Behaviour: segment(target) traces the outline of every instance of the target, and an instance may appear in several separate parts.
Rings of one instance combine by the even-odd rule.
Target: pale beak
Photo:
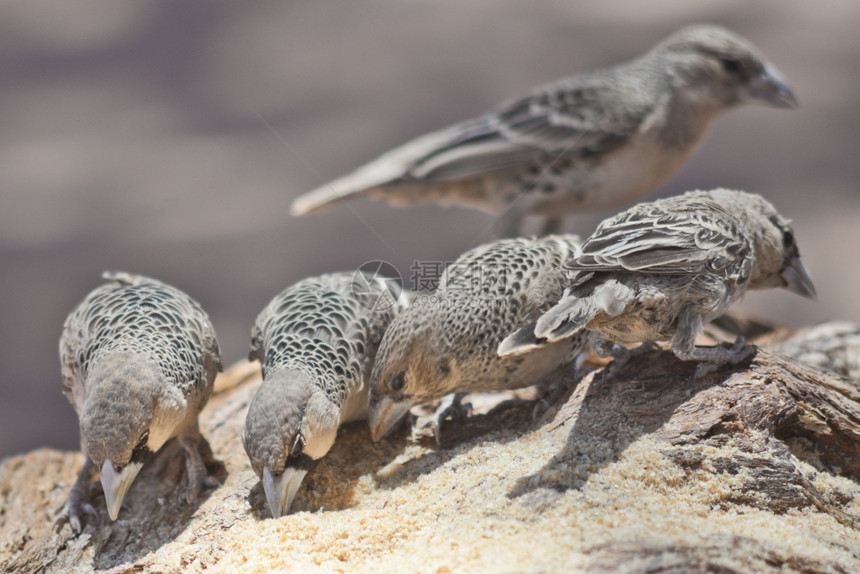
[[[774,107],[783,108],[796,108],[798,104],[797,99],[783,78],[782,74],[774,67],[767,64],[763,72],[750,80],[747,84],[740,89],[741,97],[743,101],[760,103]]]
[[[809,274],[798,257],[793,257],[787,266],[782,270],[781,275],[786,283],[785,289],[802,296],[813,300],[817,300],[817,295],[815,287]]]
[[[391,431],[410,409],[412,405],[409,401],[395,402],[388,397],[384,397],[375,405],[371,405],[369,415],[369,422],[372,441],[378,441]]]
[[[262,481],[265,494],[273,519],[287,514],[299,488],[303,479],[308,471],[306,470],[286,467],[282,473],[278,476],[273,475],[268,468],[264,467]]]
[[[108,513],[112,521],[116,520],[123,501],[127,492],[143,465],[142,463],[131,462],[117,473],[110,460],[106,460],[102,466],[100,472],[101,483],[103,487]]]

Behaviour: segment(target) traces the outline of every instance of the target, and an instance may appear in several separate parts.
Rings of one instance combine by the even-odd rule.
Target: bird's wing
[[[592,158],[612,151],[625,143],[639,128],[653,107],[644,100],[633,100],[619,105],[618,85],[609,78],[586,76],[551,85],[528,97],[509,104],[496,113],[456,126],[449,140],[416,160],[406,171],[405,177],[417,180],[446,180],[481,176],[497,172],[526,168],[532,164],[550,163],[559,157]]]
[[[568,270],[578,272],[583,279],[595,272],[617,272],[682,275],[693,275],[707,271],[730,277],[748,272],[752,261],[752,250],[749,240],[729,214],[718,203],[691,206],[669,202],[656,202],[629,211],[604,222],[584,244],[580,255],[569,260],[563,267]]]
[[[81,314],[77,310],[66,320],[59,344],[62,376],[63,380],[63,391],[77,412],[80,412],[85,396],[85,361],[86,331],[85,326],[81,325]]]
[[[258,361],[262,364],[265,354],[262,325],[265,321],[265,317],[261,314],[257,319],[252,329],[248,358],[249,361]]]
[[[314,213],[356,195],[379,193],[382,198],[387,192],[425,183],[443,183],[548,167],[560,159],[571,160],[593,158],[610,152],[622,145],[645,123],[656,106],[649,86],[636,86],[620,89],[618,76],[604,72],[564,80],[538,90],[532,95],[504,106],[499,111],[421,136],[388,152],[350,173],[297,198],[290,209],[295,216]]]

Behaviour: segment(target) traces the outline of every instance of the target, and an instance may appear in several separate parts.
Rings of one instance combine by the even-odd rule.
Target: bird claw
[[[54,531],[59,532],[64,524],[68,523],[74,534],[79,535],[83,530],[83,524],[82,519],[83,515],[96,516],[98,511],[89,503],[85,503],[77,505],[71,505],[67,502],[62,509],[54,522]]]
[[[187,483],[185,487],[180,490],[180,500],[187,504],[191,504],[196,501],[201,492],[205,488],[213,488],[221,485],[216,477],[209,475],[199,449],[200,445],[198,441],[203,440],[198,437],[180,437],[180,444],[184,449],[186,456]]]
[[[697,365],[694,370],[692,377],[691,384],[695,384],[698,378],[705,376],[716,371],[722,364],[714,363],[702,362]]]
[[[604,380],[615,375],[621,369],[633,358],[651,352],[660,348],[658,344],[654,342],[644,342],[636,347],[631,349],[619,343],[599,338],[591,344],[599,356],[604,357],[613,357],[613,359],[603,370],[602,376]]]
[[[748,346],[744,337],[740,335],[733,345],[728,351],[728,360],[709,362],[705,361],[698,364],[694,370],[691,383],[695,383],[699,377],[713,373],[725,364],[736,365],[750,358],[755,352],[755,348],[752,344]]]
[[[187,483],[184,487],[180,489],[180,500],[187,504],[191,504],[195,502],[203,490],[215,488],[221,485],[216,477],[207,474],[204,466],[201,473],[189,470]]]

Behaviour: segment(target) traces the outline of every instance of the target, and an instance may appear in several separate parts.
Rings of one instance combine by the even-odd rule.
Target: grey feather
[[[562,261],[578,252],[578,237],[567,235],[537,239],[523,238],[498,241],[472,249],[450,264],[442,275],[437,290],[432,294],[416,296],[412,306],[395,318],[384,335],[371,377],[370,419],[374,437],[382,436],[396,420],[387,416],[386,412],[399,413],[404,406],[432,401],[452,392],[477,392],[519,388],[538,383],[561,366],[573,362],[582,350],[580,341],[567,341],[524,359],[520,357],[502,359],[497,354],[498,346],[504,336],[536,319],[550,308],[562,294],[567,279],[560,268]]]
[[[333,443],[338,425],[365,417],[367,410],[367,382],[380,340],[388,324],[408,303],[408,294],[393,292],[385,281],[358,273],[334,273],[300,281],[275,297],[261,312],[252,331],[250,357],[261,362],[264,382],[251,402],[245,424],[244,445],[256,473],[263,478],[265,470],[277,479],[287,468],[304,468],[325,455]],[[273,504],[279,514],[289,508],[289,500],[282,504]]]
[[[156,365],[164,385],[174,388],[192,405],[201,410],[208,398],[215,375],[221,370],[220,354],[215,333],[208,316],[198,303],[179,290],[154,279],[122,272],[107,272],[102,276],[110,282],[92,291],[67,318],[60,341],[60,351],[63,379],[63,390],[80,416],[89,395],[88,376],[97,364],[110,362],[115,353],[120,352],[149,357]]]
[[[750,352],[741,346],[734,350],[695,348],[695,339],[704,324],[722,314],[731,304],[739,300],[747,290],[780,287],[814,298],[814,286],[802,265],[789,223],[760,195],[717,188],[712,191],[698,191],[639,205],[604,221],[584,243],[580,252],[564,264],[571,285],[557,304],[537,320],[532,333],[513,332],[501,347],[509,353],[523,354],[590,329],[599,335],[599,348],[604,342],[619,343],[671,341],[674,352],[681,358],[701,360],[710,368],[746,357]]]
[[[778,107],[789,107],[796,102],[774,67],[747,41],[727,29],[714,26],[694,26],[680,30],[642,56],[610,68],[559,80],[505,105],[496,111],[423,136],[395,149],[349,174],[295,199],[291,210],[294,215],[311,214],[358,195],[403,204],[427,201],[461,204],[500,213],[517,200],[516,217],[525,212],[556,219],[565,213],[607,209],[648,193],[681,167],[697,145],[712,120],[723,111],[750,100]]]
[[[194,442],[200,440],[196,418],[211,395],[216,374],[221,370],[220,354],[214,329],[201,306],[182,291],[154,279],[122,272],[103,274],[109,282],[95,289],[74,309],[65,322],[59,346],[63,378],[63,389],[79,416],[82,448],[88,460],[70,496],[66,511],[74,529],[80,530],[80,504],[85,502],[89,488],[89,464],[101,468],[103,484],[110,486],[112,478],[132,463],[141,464],[171,438]],[[186,500],[193,499],[207,480],[200,454],[189,444],[186,453],[189,483],[184,495]],[[110,493],[105,489],[111,515],[114,519],[134,474],[122,474],[125,485]]]

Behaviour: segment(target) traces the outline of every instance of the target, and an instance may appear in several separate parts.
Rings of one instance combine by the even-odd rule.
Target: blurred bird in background
[[[526,215],[544,216],[543,235],[558,231],[566,214],[607,209],[624,204],[652,191],[680,168],[691,155],[713,119],[729,108],[752,102],[780,108],[794,108],[798,102],[778,71],[749,41],[724,28],[705,24],[681,29],[642,56],[610,68],[560,80],[491,113],[412,140],[347,175],[294,199],[292,215],[314,214],[350,198],[366,196],[400,205],[431,201],[473,207],[501,215],[500,232],[503,237],[516,236]]]

